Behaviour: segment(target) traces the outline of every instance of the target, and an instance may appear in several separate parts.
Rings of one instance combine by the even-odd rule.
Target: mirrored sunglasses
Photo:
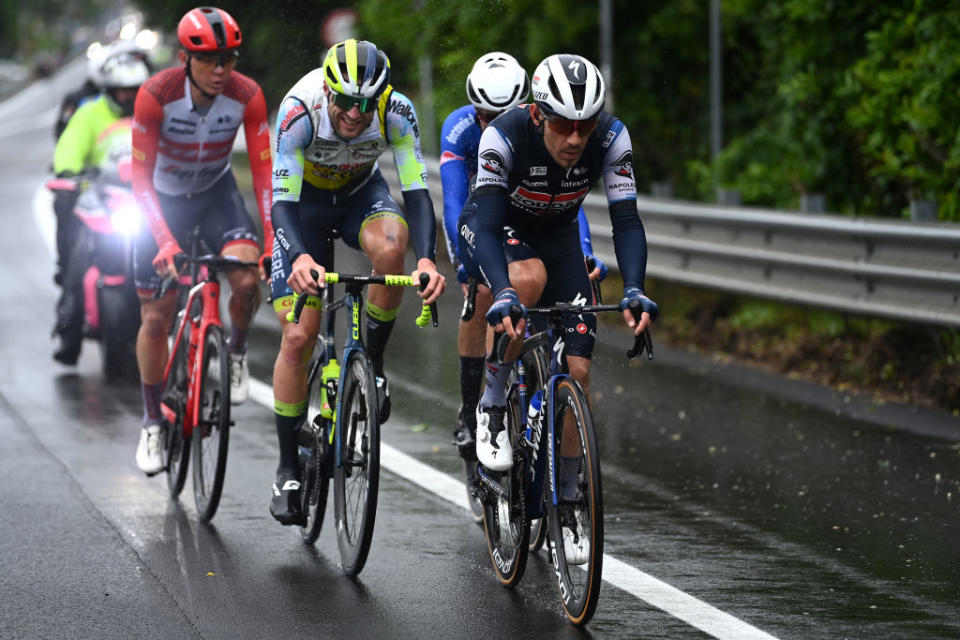
[[[194,53],[192,56],[195,61],[204,66],[211,67],[221,66],[225,69],[231,69],[235,67],[237,63],[239,55],[238,51],[234,50],[225,52],[206,52]]]
[[[561,135],[567,136],[577,130],[582,136],[588,135],[594,130],[597,125],[597,114],[590,118],[583,120],[572,120],[558,117],[552,118],[545,116],[546,125],[553,131]]]
[[[349,111],[356,105],[361,113],[367,113],[373,111],[377,105],[377,100],[370,98],[356,98],[332,91],[331,93],[333,104],[343,111]]]

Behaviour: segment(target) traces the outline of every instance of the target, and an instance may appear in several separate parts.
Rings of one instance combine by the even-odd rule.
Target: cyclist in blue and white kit
[[[443,220],[448,252],[466,296],[468,278],[457,252],[457,222],[475,180],[477,169],[477,154],[482,132],[499,114],[523,102],[529,94],[528,75],[512,55],[500,52],[491,52],[479,57],[466,80],[466,92],[471,104],[455,109],[444,121],[441,133],[440,171],[443,190],[444,212]],[[492,296],[488,287],[481,283],[476,292],[476,311],[470,320],[460,322],[458,336],[459,367],[461,403],[454,435],[454,442],[468,463],[475,461],[474,435],[476,431],[475,408],[479,399],[484,366],[487,326],[483,317],[492,302]],[[581,246],[584,255],[595,259],[596,267],[590,275],[591,279],[604,279],[608,267],[593,255],[589,226],[582,207],[578,215]]]
[[[562,301],[587,304],[593,296],[578,240],[577,210],[595,181],[602,178],[608,201],[617,261],[625,285],[620,305],[627,325],[638,335],[657,317],[658,307],[643,291],[647,254],[645,233],[637,210],[630,135],[622,122],[603,110],[605,91],[602,76],[592,63],[578,55],[558,54],[541,61],[532,78],[534,104],[514,107],[484,130],[479,144],[476,187],[459,220],[459,252],[468,275],[484,280],[496,294],[485,319],[497,331],[506,331],[512,342],[502,362],[487,362],[485,389],[477,407],[477,455],[480,463],[492,471],[504,471],[512,465],[512,450],[504,426],[505,388],[510,362],[518,356],[525,319],[514,326],[509,316],[510,307]],[[568,319],[565,359],[571,374],[589,395],[589,371],[597,318],[588,314]],[[565,468],[563,442],[558,467],[561,498],[570,499],[576,488],[576,468]],[[627,306],[636,299],[643,311],[636,321]]]

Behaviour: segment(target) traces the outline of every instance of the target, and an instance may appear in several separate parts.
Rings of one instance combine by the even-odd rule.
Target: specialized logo
[[[494,150],[488,149],[482,152],[479,157],[483,161],[481,166],[487,171],[503,176],[503,171],[504,161],[501,155]]]
[[[568,65],[568,69],[572,71],[574,80],[580,80],[581,71],[583,66],[579,61],[574,60]]]
[[[610,164],[616,168],[615,171],[616,175],[629,178],[633,177],[632,168],[632,151],[629,150],[624,152],[622,155]]]

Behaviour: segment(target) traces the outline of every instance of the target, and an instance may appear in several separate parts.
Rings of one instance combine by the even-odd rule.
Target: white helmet
[[[150,77],[150,69],[143,57],[131,52],[122,52],[115,54],[109,54],[100,66],[100,79],[101,85],[104,90],[119,88],[133,88],[138,87]]]
[[[528,96],[529,86],[527,74],[512,55],[500,52],[490,52],[480,57],[474,64],[466,82],[466,91],[469,99],[475,108],[494,113],[500,113],[522,102]]]
[[[595,65],[582,56],[570,54],[556,54],[548,57],[537,66],[533,76],[533,95],[538,108],[548,117],[560,117],[572,120],[587,120],[602,111],[605,99],[605,87],[602,76]]]

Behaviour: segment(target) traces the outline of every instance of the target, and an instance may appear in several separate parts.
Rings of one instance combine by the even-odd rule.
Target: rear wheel
[[[564,610],[571,623],[580,626],[586,624],[593,615],[598,601],[601,582],[603,549],[603,515],[601,477],[598,450],[592,419],[585,395],[579,384],[569,377],[558,383],[554,395],[555,455],[550,457],[556,461],[557,504],[552,498],[548,501],[546,518],[549,529],[549,546]],[[564,469],[569,473],[566,495],[562,495],[565,478]]]
[[[478,472],[482,476],[480,493],[483,506],[483,523],[491,560],[499,581],[505,586],[512,587],[519,583],[525,571],[528,552],[529,528],[525,505],[526,485],[524,455],[518,444],[519,418],[519,402],[512,391],[507,399],[506,424],[514,451],[513,465],[509,470],[499,473],[488,471],[481,466]]]
[[[173,497],[178,497],[185,483],[188,465],[190,448],[190,439],[183,436],[183,418],[185,414],[187,387],[189,380],[187,356],[190,333],[192,328],[188,321],[176,350],[172,355],[173,360],[165,386],[162,402],[176,415],[175,421],[167,423],[164,441],[164,461],[167,472],[168,489]]]
[[[301,497],[301,508],[307,519],[301,529],[301,535],[305,544],[313,544],[319,536],[323,523],[327,502],[331,472],[331,459],[329,443],[323,440],[328,432],[324,427],[329,423],[320,414],[322,407],[322,379],[321,372],[322,360],[316,358],[313,365],[313,371],[308,379],[308,405],[306,421],[301,427],[299,434],[301,475],[303,479]]]
[[[361,571],[366,561],[373,534],[378,496],[380,440],[377,393],[373,369],[364,354],[356,351],[349,356],[337,407],[337,433],[335,441],[338,447],[338,454],[335,463],[335,505],[337,530],[342,568],[347,575],[354,576]]]
[[[229,360],[222,328],[218,326],[209,326],[205,337],[200,386],[200,401],[198,423],[193,432],[193,482],[195,502],[200,519],[204,521],[210,521],[217,510],[222,493],[228,451],[230,420],[230,399]]]

